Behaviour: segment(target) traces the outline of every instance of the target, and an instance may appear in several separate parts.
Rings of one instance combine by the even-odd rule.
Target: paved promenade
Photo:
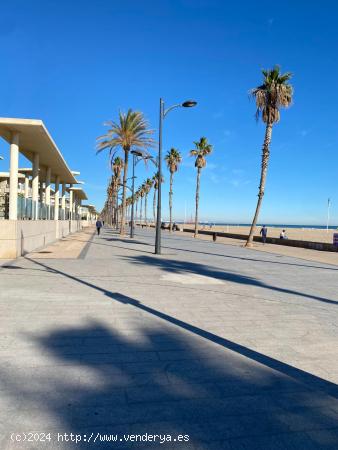
[[[181,234],[163,234],[163,256],[153,255],[154,233],[150,230],[139,231],[134,241],[122,239],[106,227],[100,237],[80,234],[59,244],[11,262],[0,262],[0,449],[148,449],[317,450],[338,448],[338,288],[338,267],[279,255],[194,239]],[[116,442],[101,442],[109,434]],[[12,442],[26,438],[32,441]]]

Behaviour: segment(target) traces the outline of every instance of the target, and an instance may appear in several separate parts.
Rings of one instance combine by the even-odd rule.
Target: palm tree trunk
[[[200,177],[201,169],[199,166],[197,169],[197,174],[196,193],[196,198],[195,217],[195,226],[194,237],[196,238],[198,234],[198,215],[199,199],[200,181]]]
[[[137,220],[138,206],[138,198],[135,203],[135,216],[134,221],[135,219],[135,225],[137,224]]]
[[[117,194],[116,201],[116,230],[118,229],[119,225],[119,209],[118,200],[118,196]]]
[[[115,218],[115,195],[113,192],[112,199],[112,209],[111,226],[115,225],[114,224]]]
[[[272,123],[268,123],[266,126],[265,136],[262,151],[262,155],[261,172],[260,183],[259,188],[258,199],[255,213],[248,238],[245,247],[252,247],[253,243],[253,238],[261,206],[262,201],[264,194],[268,165],[270,152],[269,147],[271,142],[272,132]]]
[[[126,204],[126,192],[127,184],[128,166],[129,152],[129,148],[127,149],[128,148],[124,149],[125,155],[124,169],[123,178],[123,183],[122,202],[121,223],[120,235],[124,235],[125,222]]]
[[[169,228],[169,232],[172,232],[172,205],[173,187],[173,174],[174,173],[170,172],[170,183],[169,200],[169,207],[170,219]]]
[[[157,191],[155,187],[154,189],[153,202],[153,213],[154,223],[154,227],[156,224],[156,195]]]
[[[145,216],[144,214],[145,218],[145,223],[146,227],[148,226],[147,219],[147,203],[148,193],[146,193],[145,198]]]
[[[140,227],[142,224],[142,217],[143,201],[143,197],[141,197],[140,213]]]

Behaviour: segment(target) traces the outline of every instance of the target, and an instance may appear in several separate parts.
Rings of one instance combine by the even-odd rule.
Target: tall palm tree
[[[156,201],[157,193],[159,182],[159,172],[156,172],[153,176],[154,187],[153,200],[153,213],[154,225],[156,225],[156,218],[157,214],[156,213]],[[161,178],[161,183],[165,182],[164,181],[163,175]]]
[[[207,138],[202,136],[199,141],[194,142],[196,148],[190,151],[190,156],[196,157],[195,162],[195,166],[197,169],[196,193],[196,197],[195,220],[195,224],[194,237],[197,237],[198,233],[198,213],[199,201],[200,181],[200,177],[201,171],[206,165],[206,156],[212,152],[212,145],[208,143]]]
[[[135,221],[137,224],[137,217],[138,209],[139,195],[139,191],[136,191],[135,194],[135,203],[136,201],[135,210]]]
[[[148,226],[147,213],[147,203],[148,195],[153,185],[153,183],[152,179],[149,178],[148,177],[144,183],[145,197],[145,225]]]
[[[279,66],[275,66],[272,70],[263,70],[263,84],[251,90],[251,95],[256,99],[256,119],[258,120],[260,116],[266,125],[264,141],[262,151],[261,173],[257,205],[250,231],[246,244],[247,247],[251,247],[256,226],[264,194],[270,151],[270,147],[273,125],[280,120],[280,108],[290,106],[292,102],[293,88],[288,82],[291,79],[292,75],[289,71],[281,75]]]
[[[142,184],[139,189],[139,195],[141,200],[140,201],[140,226],[142,225],[142,221],[143,205],[143,200],[145,193],[145,191],[144,184]]]
[[[119,157],[115,157],[112,161],[111,165],[113,173],[112,179],[112,183],[114,211],[114,222],[116,227],[118,226],[117,222],[118,200],[118,193],[121,183],[121,175],[124,165],[123,159]]]
[[[120,149],[122,149],[124,153],[123,184],[121,218],[121,227],[120,234],[124,236],[125,221],[127,182],[129,155],[132,149],[143,149],[154,145],[154,140],[150,137],[153,131],[148,128],[148,123],[141,112],[129,109],[127,113],[120,112],[118,122],[109,121],[104,124],[110,127],[105,135],[98,137],[97,153],[105,149],[109,149],[111,155]]]
[[[174,174],[178,169],[179,166],[182,161],[182,157],[180,153],[177,149],[173,148],[171,148],[171,150],[167,152],[167,155],[165,156],[165,160],[167,164],[168,169],[170,173],[170,180],[169,203],[169,211],[170,215],[169,230],[171,233],[172,229],[172,208],[173,186],[173,178]]]
[[[113,198],[114,200],[113,191],[113,179],[112,179],[108,186],[107,191],[107,210],[106,208],[107,216],[107,222],[110,224],[108,225],[112,225],[113,217],[113,211],[114,205]]]

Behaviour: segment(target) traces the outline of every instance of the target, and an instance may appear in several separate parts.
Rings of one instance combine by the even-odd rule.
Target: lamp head
[[[197,105],[197,102],[193,100],[188,100],[182,103],[182,107],[193,107]]]
[[[141,157],[143,156],[143,153],[139,150],[132,150],[131,153],[136,156]]]

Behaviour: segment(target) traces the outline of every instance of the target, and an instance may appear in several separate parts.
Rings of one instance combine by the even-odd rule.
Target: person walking
[[[264,245],[266,242],[267,234],[268,230],[266,226],[264,224],[260,231],[261,237],[262,235],[262,241]]]
[[[97,235],[100,235],[100,231],[103,225],[100,219],[99,218],[96,222]]]

